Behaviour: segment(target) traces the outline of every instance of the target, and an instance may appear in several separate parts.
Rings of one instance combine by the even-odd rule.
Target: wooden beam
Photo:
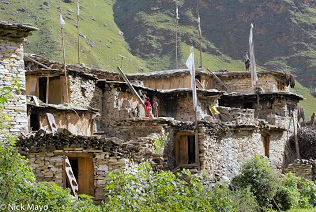
[[[202,86],[201,82],[197,79],[196,78],[197,86],[199,89],[204,89],[203,84]]]
[[[53,69],[49,67],[44,65],[41,63],[29,57],[25,56],[23,56],[30,60],[42,66],[47,69],[51,70]]]
[[[225,83],[221,80],[208,68],[207,69],[219,82],[228,90],[229,90]]]
[[[144,108],[145,106],[145,105],[143,101],[137,92],[131,84],[124,73],[123,72],[120,67],[117,67],[117,68],[125,81],[134,94],[136,95],[138,99],[141,103],[143,106]]]
[[[294,138],[296,150],[296,155],[297,159],[300,159],[299,145],[298,143],[297,132],[297,128],[296,121],[294,116],[294,112],[292,115],[293,117],[294,133]]]

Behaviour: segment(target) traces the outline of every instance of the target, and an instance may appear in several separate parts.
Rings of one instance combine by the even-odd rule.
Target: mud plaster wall
[[[220,75],[218,76],[227,86],[229,91],[240,93],[253,93],[255,88],[256,87],[252,87],[251,81],[251,77],[237,76],[221,77]],[[258,86],[262,88],[266,92],[286,91],[288,92],[289,91],[289,87],[285,85],[285,83],[278,80],[272,75],[258,75]]]
[[[144,82],[144,86],[149,88],[156,89],[168,89],[187,88],[191,88],[191,75],[188,73],[184,73],[179,76],[162,76],[155,78],[140,79]],[[195,75],[200,76],[201,80],[200,81],[204,88],[207,89],[211,89],[213,84],[212,82],[212,78],[209,76],[205,74],[201,74],[199,75],[198,73]]]
[[[91,136],[93,133],[94,122],[92,119],[92,114],[87,112],[83,112],[77,111],[77,113],[76,113],[72,111],[63,111],[59,112],[55,111],[47,111],[43,112],[39,112],[40,128],[45,130],[51,132],[51,130],[47,117],[46,113],[52,113],[54,116],[55,121],[57,126],[57,128],[63,128],[67,129],[72,133],[76,135],[80,135]]]
[[[4,38],[0,36],[0,88],[7,87],[12,88],[14,83],[11,79],[15,78],[19,79],[19,83],[21,84],[20,90],[21,89],[23,93],[25,90],[25,74],[23,58],[23,44],[22,46],[23,39],[18,39]],[[4,104],[4,114],[12,116],[8,119],[8,123],[3,123],[8,127],[3,131],[8,131],[14,134],[18,134],[27,127],[27,115],[26,96],[18,93],[14,93],[14,97],[10,98],[7,103]]]

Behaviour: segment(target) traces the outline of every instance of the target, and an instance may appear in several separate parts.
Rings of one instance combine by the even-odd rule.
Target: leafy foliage
[[[192,177],[190,171],[184,170],[179,174],[177,176],[169,171],[159,173],[153,172],[151,166],[146,162],[141,164],[136,173],[125,173],[120,170],[113,171],[107,175],[106,179],[107,183],[105,189],[109,192],[106,194],[107,198],[105,204],[102,206],[104,210],[117,211],[201,211],[237,211],[237,207],[232,200],[232,192],[229,190],[227,185],[217,185],[212,189],[203,186],[201,182],[196,177]]]
[[[273,171],[270,165],[268,160],[263,158],[260,156],[255,156],[244,162],[241,166],[240,174],[236,176],[232,179],[232,185],[235,190],[241,190],[239,189],[250,187],[250,190],[254,195],[260,207],[263,208],[267,207],[270,202],[275,194],[277,190],[278,179],[276,174]]]
[[[276,193],[275,200],[278,204],[278,207],[282,210],[288,210],[292,208],[297,208],[299,204],[300,194],[297,185],[300,179],[301,178],[297,177],[292,173],[288,173],[285,178],[281,179],[281,180],[280,184]]]

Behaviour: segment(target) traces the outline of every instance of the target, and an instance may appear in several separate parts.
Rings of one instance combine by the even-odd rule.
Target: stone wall
[[[220,113],[221,114],[220,117],[222,121],[232,123],[230,124],[244,125],[253,124],[255,120],[254,118],[254,114],[255,110],[251,109],[245,109],[225,107],[219,106],[221,107],[217,107],[217,109]]]
[[[199,125],[199,140],[200,144],[199,148],[200,152],[200,157],[201,169],[205,171],[209,176],[212,181],[222,180],[224,176],[230,178],[237,174],[238,174],[239,167],[243,160],[255,155],[263,155],[263,145],[261,140],[261,136],[254,126],[234,127],[221,127],[217,129],[212,126],[213,130],[210,130],[210,126],[207,124],[203,125]]]
[[[20,90],[21,88],[22,93],[16,92],[18,91],[13,91],[13,97],[9,99],[7,103],[5,103],[3,113],[10,116],[10,117],[5,125],[8,127],[5,131],[9,131],[9,132],[14,134],[18,134],[26,128],[27,124],[26,102],[26,98],[23,94],[25,91],[25,73],[23,59],[23,39],[17,39],[19,38],[12,39],[5,37],[0,36],[0,89],[4,88],[2,87],[16,88],[15,83],[11,80],[18,79],[21,85]]]
[[[314,181],[316,180],[316,160],[311,160],[313,159],[308,160],[302,159],[298,159],[293,162],[295,163],[289,164],[287,171],[294,173],[297,176],[307,180]]]
[[[73,106],[85,108],[92,107],[92,108],[101,109],[102,105],[102,90],[98,87],[96,85],[96,80],[95,78],[79,75],[74,72],[69,74],[68,83],[69,81],[69,97],[70,101],[69,101]]]
[[[239,72],[241,73],[236,72],[236,74],[230,73],[232,74],[221,74],[217,76],[227,85],[229,91],[231,92],[235,92],[244,94],[249,93],[254,93],[255,91],[255,87],[252,87],[250,73],[248,72]],[[258,73],[258,86],[262,88],[265,92],[271,92],[284,91],[289,92],[289,87],[285,85],[285,81],[283,81],[278,77],[272,74],[268,73]],[[219,82],[218,82],[213,81],[217,84],[219,84]]]
[[[39,133],[28,137],[20,137],[17,143],[21,154],[27,156],[38,181],[54,182],[65,189],[66,183],[65,173],[63,171],[63,165],[64,155],[74,159],[83,158],[88,154],[92,156],[92,164],[93,170],[90,174],[88,170],[76,170],[79,172],[85,172],[85,176],[93,179],[92,185],[86,184],[86,179],[80,179],[80,174],[77,180],[80,187],[84,183],[85,188],[80,188],[79,191],[83,189],[89,191],[91,188],[96,201],[104,200],[105,189],[104,191],[105,182],[104,178],[109,172],[119,168],[125,171],[137,168],[138,164],[144,161],[148,161],[156,172],[167,166],[167,162],[164,162],[162,153],[156,152],[155,143],[159,136],[158,134],[153,134],[133,140],[124,141],[116,138],[103,138],[79,136],[59,134],[56,135]],[[80,169],[79,164],[77,169]]]

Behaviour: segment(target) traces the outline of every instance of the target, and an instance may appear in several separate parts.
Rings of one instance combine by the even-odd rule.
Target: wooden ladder
[[[67,179],[71,188],[72,193],[77,199],[78,197],[78,184],[74,175],[73,172],[70,162],[67,156],[65,156],[65,168]]]

